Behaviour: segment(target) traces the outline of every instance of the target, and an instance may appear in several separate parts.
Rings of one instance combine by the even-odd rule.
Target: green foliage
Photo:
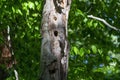
[[[40,72],[40,53],[40,43],[41,41],[40,30],[39,30],[40,28],[42,12],[42,0],[8,0],[1,0],[0,3],[0,32],[8,26],[10,26],[11,30],[11,34],[12,44],[17,62],[16,68],[19,74],[19,76],[20,80],[37,80],[39,76]],[[10,73],[10,77],[6,80],[15,80],[14,73]],[[0,33],[0,43],[2,43],[3,37]],[[9,72],[14,72],[10,70]]]
[[[120,50],[119,51],[120,45],[120,36],[119,32],[113,30],[104,25],[102,22],[92,19],[88,18],[87,15],[93,15],[104,19],[109,23],[112,25],[116,26],[116,28],[120,28],[119,21],[120,16],[119,15],[120,8],[118,5],[120,2],[120,1],[116,0],[73,0],[70,13],[69,20],[69,39],[71,46],[69,66],[69,73],[68,80],[118,80],[120,79],[119,74],[120,76],[120,62],[119,58]]]
[[[120,15],[120,1],[118,0],[72,0],[71,10],[70,13],[69,18],[68,31],[69,35],[68,36],[71,48],[70,52],[69,63],[69,67],[68,80],[119,80],[120,78],[120,33],[111,29],[103,24],[102,22],[88,18],[87,15],[93,15],[104,19],[109,23],[112,25],[116,26],[116,28],[120,28],[119,26],[120,26],[119,22],[120,18],[119,13]],[[40,70],[40,51],[41,39],[40,28],[42,15],[43,1],[44,0],[1,0],[0,3],[0,32],[9,26],[11,27],[11,34],[12,44],[17,62],[16,68],[19,74],[19,76],[20,80],[37,80],[39,76]],[[14,74],[12,70],[10,72],[10,77],[6,80],[15,80]],[[0,44],[2,44],[3,37],[0,33]]]

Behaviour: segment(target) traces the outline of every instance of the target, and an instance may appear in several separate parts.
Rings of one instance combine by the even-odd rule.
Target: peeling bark
[[[42,40],[41,51],[41,73],[40,80],[66,80],[67,78],[68,61],[69,51],[69,47],[67,39],[67,30],[68,16],[70,8],[71,2],[71,0],[45,0],[45,2],[43,12],[43,17],[41,27]]]

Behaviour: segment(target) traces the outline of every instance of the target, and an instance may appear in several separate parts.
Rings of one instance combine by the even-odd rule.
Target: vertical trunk
[[[41,28],[42,36],[41,55],[41,75],[40,80],[66,80],[67,78],[68,61],[69,49],[67,38],[67,30],[68,16],[70,8],[71,0],[45,0],[45,2],[43,12],[43,16]]]

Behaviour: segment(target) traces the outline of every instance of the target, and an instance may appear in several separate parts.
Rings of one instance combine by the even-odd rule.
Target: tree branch
[[[18,74],[17,70],[14,69],[14,73],[15,73],[16,80],[20,80],[18,78]]]
[[[88,15],[88,18],[92,18],[102,22],[107,26],[112,29],[116,31],[119,31],[120,33],[120,29],[117,28],[109,24],[108,22],[101,18],[93,16],[94,15]]]

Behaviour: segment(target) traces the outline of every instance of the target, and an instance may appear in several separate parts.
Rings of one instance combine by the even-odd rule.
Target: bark
[[[45,0],[43,11],[43,15],[41,27],[42,40],[41,51],[41,73],[40,80],[66,80],[67,78],[68,61],[69,53],[69,47],[67,37],[67,30],[68,16],[70,8],[71,2],[71,0]]]

